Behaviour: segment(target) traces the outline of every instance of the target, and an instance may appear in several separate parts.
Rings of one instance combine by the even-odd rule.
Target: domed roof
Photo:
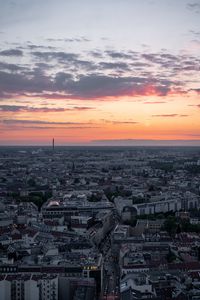
[[[59,206],[60,205],[58,201],[53,200],[49,202],[48,207],[57,206]]]

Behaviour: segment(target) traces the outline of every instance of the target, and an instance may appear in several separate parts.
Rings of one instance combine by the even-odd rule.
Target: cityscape
[[[0,299],[5,300],[13,299],[40,300],[60,300],[151,299],[158,300],[179,299],[200,299],[200,148],[194,147],[56,147],[53,140],[52,147],[0,147]]]
[[[0,0],[0,300],[200,300],[200,0]]]

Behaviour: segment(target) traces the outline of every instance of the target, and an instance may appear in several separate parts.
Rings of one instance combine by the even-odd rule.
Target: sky
[[[0,0],[0,145],[50,145],[54,137],[56,145],[137,145],[141,144],[188,145],[200,145],[200,0],[55,0]]]

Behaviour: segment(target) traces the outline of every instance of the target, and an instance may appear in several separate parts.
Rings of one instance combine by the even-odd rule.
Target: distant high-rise
[[[52,147],[54,151],[54,146],[55,146],[54,142],[54,138],[53,137],[52,146]]]

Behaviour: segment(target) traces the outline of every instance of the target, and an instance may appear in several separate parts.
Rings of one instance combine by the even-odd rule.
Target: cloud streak
[[[182,117],[187,117],[190,115],[182,114],[158,114],[156,115],[152,115],[152,117],[158,117],[167,118]]]
[[[62,112],[66,110],[63,108],[57,108],[39,107],[41,108],[35,107],[26,106],[14,105],[0,105],[0,112],[32,112]]]
[[[81,42],[90,42],[90,39],[88,39],[85,37],[78,37],[76,38],[51,38],[45,39],[49,42],[67,42],[72,43],[76,42],[80,43]]]
[[[69,108],[57,107],[59,108],[41,107],[35,107],[16,105],[0,105],[0,112],[13,112],[17,113],[22,112],[31,112],[31,113],[36,112],[43,113],[52,112],[56,112],[73,111],[84,111],[94,109],[93,107],[81,106],[76,106]]]
[[[152,102],[147,101],[142,103],[145,104],[164,104],[167,102],[163,101],[150,101]]]
[[[87,125],[92,123],[90,122],[57,122],[49,121],[39,120],[35,120],[17,119],[5,119],[1,121],[4,124],[12,125],[21,124],[29,124],[37,125],[35,124],[42,125]]]
[[[128,125],[135,125],[139,124],[139,122],[133,121],[111,121],[111,123],[118,125],[119,123],[119,125],[123,124]]]

